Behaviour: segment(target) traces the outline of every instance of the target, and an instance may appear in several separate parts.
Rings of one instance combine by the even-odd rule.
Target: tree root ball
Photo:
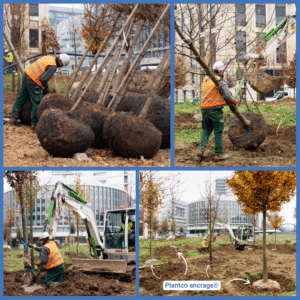
[[[100,95],[100,93],[96,92],[88,92],[85,96],[83,100],[86,102],[92,103],[96,103],[95,104],[98,102]],[[110,101],[112,98],[113,97],[109,94],[107,94],[107,95],[104,102],[104,106],[107,107],[109,105]]]
[[[91,128],[76,119],[70,112],[66,112],[56,109],[47,109],[42,115],[37,123],[36,130],[38,138],[42,146],[47,152],[55,157],[72,157],[76,153],[84,152],[91,147],[94,141],[94,134]]]
[[[165,149],[166,148],[170,148],[170,102],[168,101],[162,100],[160,101],[156,101],[152,104],[146,119],[150,121],[162,134],[162,139],[161,148]]]
[[[103,130],[104,134],[104,138],[115,155],[121,156],[127,158],[140,158],[142,155],[145,158],[151,158],[156,155],[160,147],[162,139],[160,131],[149,121],[140,118],[134,115],[123,112],[117,112],[110,115],[105,122]]]
[[[43,97],[38,107],[37,114],[37,119],[39,120],[44,111],[50,108],[53,109],[58,109],[63,111],[67,111],[72,107],[73,103],[71,99],[69,97],[61,95],[60,95],[56,93],[52,94],[48,94]]]
[[[31,117],[32,105],[30,100],[28,98],[24,104],[21,109],[19,115],[21,123],[21,124],[29,126],[31,125]]]
[[[98,104],[83,102],[80,107],[80,108],[75,111],[74,113],[78,120],[87,125],[91,128],[94,133],[95,137],[94,143],[93,143],[92,147],[98,149],[100,149],[107,148],[107,144],[103,137],[103,126],[109,114],[109,111],[104,107]]]
[[[238,118],[236,117],[232,120],[229,126],[228,132],[228,136],[233,145],[243,148],[247,150],[254,150],[262,144],[265,139],[267,135],[267,125],[262,115],[256,113],[250,112],[245,112],[241,114],[245,117],[245,118],[251,122],[249,128],[245,128]]]

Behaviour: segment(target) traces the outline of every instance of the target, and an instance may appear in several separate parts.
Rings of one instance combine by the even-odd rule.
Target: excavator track
[[[136,266],[135,264],[133,265],[129,265],[127,266],[127,270],[124,276],[125,281],[130,282],[132,282],[136,277]]]

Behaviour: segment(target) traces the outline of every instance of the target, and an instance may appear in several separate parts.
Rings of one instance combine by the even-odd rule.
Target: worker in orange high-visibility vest
[[[204,252],[208,252],[208,241],[206,237],[205,236],[202,242],[202,249],[201,247],[200,252],[203,250]]]
[[[65,271],[64,265],[64,261],[58,248],[55,242],[50,240],[50,236],[47,232],[43,232],[39,239],[39,248],[31,244],[28,245],[29,247],[34,249],[39,252],[41,252],[41,260],[37,265],[41,267],[45,270],[47,270],[47,273],[45,277],[44,282],[46,284],[47,288],[55,282],[63,282],[64,275]]]
[[[18,120],[21,109],[24,104],[28,98],[31,102],[32,106],[31,116],[32,128],[34,130],[37,123],[37,118],[36,113],[40,102],[42,98],[45,94],[49,93],[49,89],[48,82],[54,74],[58,67],[66,66],[70,63],[70,59],[68,55],[63,53],[55,57],[48,55],[42,57],[25,69],[25,73],[22,81],[22,85],[19,92],[18,96],[13,106],[12,111],[12,118],[11,123],[15,125],[19,124]]]
[[[215,160],[217,161],[224,160],[229,158],[228,154],[223,153],[223,139],[224,123],[223,112],[222,110],[225,104],[226,104],[224,98],[235,105],[237,101],[233,99],[230,93],[227,81],[223,80],[223,73],[225,69],[224,63],[220,61],[216,61],[213,66],[213,71],[216,77],[219,81],[222,89],[222,94],[220,93],[215,84],[209,77],[206,77],[203,82],[202,87],[201,109],[202,113],[202,133],[198,147],[199,151],[198,156],[201,162],[204,158],[204,151],[209,139],[210,135],[214,130],[215,138]]]

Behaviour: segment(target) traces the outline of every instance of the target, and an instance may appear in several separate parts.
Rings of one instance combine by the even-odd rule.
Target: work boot
[[[205,159],[204,152],[205,151],[201,151],[197,153],[198,161],[199,162],[203,161]]]
[[[230,156],[228,154],[220,153],[222,154],[217,154],[215,157],[215,161],[219,161],[228,159]]]

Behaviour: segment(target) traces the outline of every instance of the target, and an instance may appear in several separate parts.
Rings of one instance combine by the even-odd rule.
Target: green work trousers
[[[199,144],[198,149],[199,147],[199,151],[203,152],[207,144],[212,131],[214,131],[215,137],[215,154],[217,155],[222,153],[223,151],[223,139],[224,121],[222,108],[218,108],[220,109],[212,109],[202,110],[202,133]]]
[[[12,118],[18,118],[19,116],[20,111],[25,102],[29,99],[31,102],[32,106],[31,117],[32,124],[34,127],[37,123],[37,118],[36,114],[37,112],[38,106],[43,96],[43,88],[38,85],[31,79],[26,75],[25,75],[22,80],[22,84],[17,98],[13,106],[12,111]]]
[[[49,286],[55,282],[63,282],[64,275],[65,271],[65,269],[63,265],[60,266],[53,269],[50,269],[47,273],[45,277],[44,282],[47,286]]]
[[[12,74],[12,68],[8,68],[6,72],[6,74]],[[6,62],[6,67],[10,66],[11,64],[12,66],[12,62]]]

